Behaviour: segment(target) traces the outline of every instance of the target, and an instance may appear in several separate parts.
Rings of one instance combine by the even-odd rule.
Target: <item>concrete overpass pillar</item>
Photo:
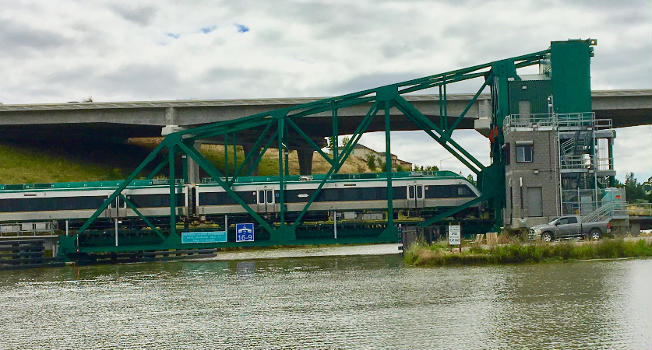
[[[474,129],[486,137],[489,136],[491,120],[491,113],[492,113],[490,100],[483,99],[477,101],[478,105],[478,118],[474,122]]]
[[[244,144],[242,145],[245,156],[250,153],[253,148],[253,145],[249,144]],[[249,160],[245,166],[245,171],[251,168],[252,167],[255,160],[254,158],[253,158]],[[258,176],[258,167],[256,167],[250,172],[250,176]],[[258,152],[260,149],[259,147]]]
[[[166,126],[163,127],[161,133],[162,136],[166,136],[171,133],[184,130],[186,128],[178,126],[177,121],[177,116],[176,109],[172,107],[167,107],[165,110],[165,116]],[[190,156],[185,156],[188,183],[193,184],[199,183],[201,181],[200,174],[200,170],[198,165]],[[195,141],[192,146],[198,151],[201,152],[201,142]]]
[[[199,165],[190,157],[188,156],[186,160],[187,162],[187,169],[188,183],[192,184],[196,184],[201,182]],[[195,140],[193,146],[197,151],[201,153],[201,142]]]
[[[167,107],[165,110],[165,117],[166,125],[177,125],[176,111],[174,107]]]
[[[307,147],[305,148],[298,148],[297,151],[300,175],[312,175],[312,164],[314,152],[312,148]]]

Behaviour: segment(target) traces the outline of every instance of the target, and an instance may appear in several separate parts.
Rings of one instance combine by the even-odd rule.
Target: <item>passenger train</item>
[[[80,224],[94,213],[120,184],[119,180],[97,182],[18,185],[0,185],[0,223],[66,220]],[[361,174],[341,175],[337,174],[327,181],[305,215],[305,220],[325,220],[333,211],[341,213],[349,220],[382,219],[387,207],[387,192],[385,174]],[[398,210],[419,215],[461,205],[479,196],[479,191],[466,179],[450,171],[406,172],[393,174],[393,207]],[[176,192],[177,214],[180,220],[211,221],[223,216],[246,217],[251,215],[216,182],[206,179],[199,184],[185,184],[177,179]],[[278,177],[258,177],[239,177],[231,188],[250,208],[272,222],[277,219],[280,208],[280,187]],[[167,180],[135,180],[122,192],[143,215],[164,221],[170,214],[169,204],[170,196]],[[323,179],[325,175],[301,176],[286,176],[284,196],[287,218],[295,217],[304,207]],[[99,218],[139,219],[123,200],[115,200]]]

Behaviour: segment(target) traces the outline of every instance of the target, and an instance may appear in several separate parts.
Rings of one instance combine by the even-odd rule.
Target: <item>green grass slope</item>
[[[0,141],[0,184],[42,183],[88,181],[117,180],[128,176],[160,141],[160,137],[147,139],[131,139],[125,143],[101,143],[88,141],[84,142],[48,142],[24,143],[5,141]],[[224,146],[203,144],[200,151],[218,170],[225,172]],[[278,151],[270,148],[263,157],[259,165],[259,175],[273,175],[278,173]],[[351,156],[341,169],[339,173],[361,173],[370,171],[363,160]],[[313,173],[325,173],[330,165],[316,153],[313,159]],[[289,162],[291,174],[299,174],[298,158],[296,152],[290,152]],[[163,153],[139,175],[143,178],[161,161],[167,158]],[[233,149],[230,147],[227,165],[230,174],[233,174]],[[237,147],[238,162],[242,162],[245,156],[242,147]],[[177,161],[176,173],[181,175],[181,162]],[[208,176],[202,172],[202,177]]]

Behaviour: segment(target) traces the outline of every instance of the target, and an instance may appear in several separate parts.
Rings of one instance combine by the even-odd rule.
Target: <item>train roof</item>
[[[78,189],[113,189],[119,186],[123,180],[113,180],[111,181],[97,181],[53,183],[17,184],[0,184],[0,191],[49,190]],[[467,179],[451,171],[426,171],[422,172],[400,172],[392,173],[393,179],[406,178],[462,179]],[[367,181],[379,179],[384,179],[387,177],[385,173],[364,173],[360,174],[333,174],[331,181]],[[274,183],[279,182],[280,176],[249,176],[247,177],[240,177],[236,180],[235,184]],[[131,188],[139,188],[153,186],[169,185],[167,179],[152,179],[150,180],[133,180],[128,187]],[[289,175],[284,178],[286,182],[322,181],[326,174],[305,175]],[[215,179],[209,178],[203,178],[201,184],[216,184]],[[180,185],[184,183],[182,179],[177,179],[176,183]]]
[[[426,171],[424,172],[412,171],[410,172],[396,172],[391,174],[393,179],[415,178],[458,179],[467,179],[451,171]],[[371,181],[379,179],[387,179],[386,173],[361,173],[359,174],[334,174],[329,181],[333,182],[342,181]],[[238,177],[236,184],[271,183],[276,183],[280,181],[280,176],[252,176],[248,177]],[[314,175],[290,175],[285,177],[285,182],[320,182],[325,178],[326,174],[316,174]],[[213,184],[218,183],[213,178],[203,178],[201,184]]]

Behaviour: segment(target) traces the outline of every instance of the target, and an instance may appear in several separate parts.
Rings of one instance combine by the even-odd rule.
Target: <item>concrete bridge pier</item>
[[[187,128],[178,125],[177,116],[177,110],[173,107],[167,107],[165,110],[165,120],[166,124],[161,131],[161,136],[166,136],[171,133],[184,130]],[[201,181],[199,165],[190,157],[183,155],[181,160],[186,162],[187,176],[187,182],[190,184],[200,183]],[[201,142],[195,141],[192,146],[198,151],[201,152]]]
[[[312,168],[313,158],[314,152],[312,148],[308,147],[301,147],[297,149],[298,160],[299,166],[299,171],[300,175],[312,175]]]
[[[187,175],[189,184],[193,184],[200,183],[201,181],[199,165],[190,157],[186,157]],[[199,152],[201,152],[201,142],[195,141],[193,147]]]

